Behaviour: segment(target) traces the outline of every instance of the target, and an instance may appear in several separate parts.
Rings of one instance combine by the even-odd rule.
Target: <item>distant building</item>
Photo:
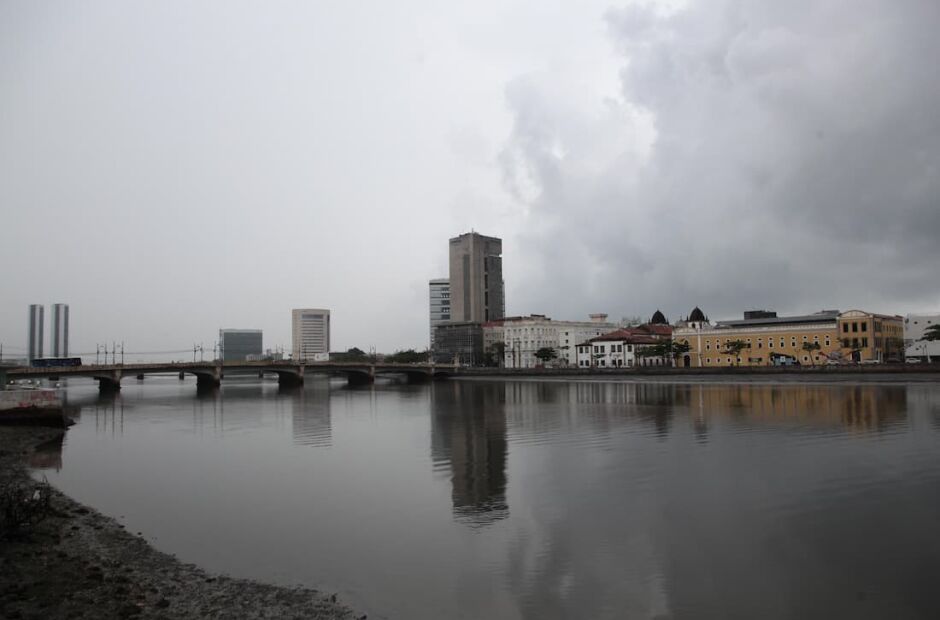
[[[472,322],[481,323],[502,318],[505,314],[505,299],[502,269],[502,241],[498,238],[484,236],[472,231],[449,240],[449,272],[451,320],[459,322]]]
[[[437,325],[451,320],[450,289],[449,280],[445,278],[441,279],[433,279],[429,281],[429,300],[430,334],[430,350],[434,351],[434,345],[435,329]]]
[[[481,324],[476,322],[449,322],[437,326],[435,332],[435,348],[433,352],[433,358],[436,363],[445,363],[449,364],[455,361],[461,365],[478,366],[485,365],[486,361],[483,345],[483,329]]]
[[[841,313],[837,310],[824,310],[815,314],[781,317],[770,311],[748,311],[742,320],[719,321],[714,325],[697,306],[685,320],[679,322],[673,333],[673,340],[688,343],[691,349],[680,361],[680,365],[689,367],[762,366],[784,363],[816,364],[834,362],[882,362],[900,359],[903,355],[903,317],[876,314],[855,310]],[[729,351],[728,344],[740,340],[747,346],[737,354]]]
[[[527,316],[505,318],[501,320],[504,346],[504,366],[508,368],[533,368],[543,363],[534,354],[541,348],[553,348],[558,356],[553,365],[559,366],[577,366],[577,354],[576,345],[594,337],[616,330],[618,326],[607,321],[607,314],[600,313],[590,315],[590,321],[555,321],[544,315],[535,314]]]
[[[44,306],[40,304],[33,304],[29,306],[29,318],[28,349],[27,358],[30,363],[35,359],[43,358],[43,340],[44,318]]]
[[[940,361],[940,341],[922,341],[926,329],[932,325],[940,324],[940,314],[922,315],[909,314],[904,319],[904,332],[905,356],[907,360],[916,359],[923,362],[932,361]]]
[[[295,360],[308,360],[322,359],[317,354],[329,354],[330,346],[330,311],[326,309],[309,308],[292,310],[292,353]]]
[[[60,303],[52,305],[52,357],[69,357],[69,308],[68,304]]]
[[[661,356],[644,355],[644,351],[659,344],[663,340],[668,340],[668,336],[658,336],[639,328],[624,328],[593,338],[577,345],[577,365],[581,368],[629,368],[637,366],[669,366],[672,362]]]
[[[260,360],[262,356],[262,330],[254,329],[219,329],[219,339],[223,361],[249,361]]]

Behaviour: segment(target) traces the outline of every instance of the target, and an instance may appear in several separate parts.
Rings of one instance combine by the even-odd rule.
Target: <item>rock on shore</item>
[[[347,619],[360,617],[332,597],[310,589],[281,587],[206,573],[194,565],[181,563],[173,557],[153,549],[146,541],[125,531],[120,524],[52,489],[50,515],[38,524],[16,532],[0,532],[0,618],[302,618]],[[23,462],[39,444],[61,438],[62,429],[0,428],[0,485],[30,481]]]

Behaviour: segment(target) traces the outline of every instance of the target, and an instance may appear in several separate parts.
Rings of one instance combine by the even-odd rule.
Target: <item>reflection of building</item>
[[[294,360],[311,359],[317,359],[319,355],[328,355],[330,344],[330,311],[326,309],[292,309],[292,351]]]
[[[435,347],[435,329],[437,325],[450,321],[451,317],[450,298],[450,287],[448,279],[444,278],[442,279],[433,279],[429,281],[430,349],[433,351]]]
[[[251,359],[260,359],[262,352],[262,330],[252,329],[220,329],[219,338],[223,361],[243,361]]]
[[[484,236],[472,231],[449,240],[449,273],[451,318],[455,321],[480,323],[501,318],[505,313],[505,300],[501,258],[502,242],[499,238]]]
[[[506,502],[506,484],[507,448],[504,387],[499,385],[447,382],[434,385],[431,392],[432,404],[431,431],[431,455],[436,467],[449,467],[451,476],[453,509],[457,518],[472,524],[484,525],[508,516],[508,506]]]
[[[40,304],[33,304],[29,306],[28,358],[29,362],[43,357],[43,339],[44,317],[44,306]]]
[[[483,329],[481,323],[469,322],[449,322],[437,326],[435,332],[435,349],[433,355],[434,361],[438,363],[452,363],[455,359],[461,364],[475,366],[483,365],[485,361],[483,343]]]
[[[909,314],[904,319],[904,330],[905,356],[906,360],[917,359],[923,362],[940,360],[940,341],[922,341],[926,329],[932,325],[940,325],[940,314],[924,315],[917,315]]]
[[[680,361],[680,365],[695,367],[760,366],[798,363],[806,365],[825,363],[830,360],[882,362],[900,358],[903,352],[903,333],[901,317],[875,314],[854,310],[841,313],[836,310],[827,310],[808,315],[780,317],[773,311],[745,311],[743,320],[720,321],[713,325],[697,306],[685,321],[681,321],[672,334],[675,341],[689,343],[690,350]],[[734,343],[743,343],[741,351],[734,351]]]
[[[759,385],[753,384],[713,385],[692,384],[680,387],[689,392],[687,400],[694,418],[703,415],[705,420],[723,417],[733,418],[737,421],[822,426],[844,426],[856,430],[879,430],[890,422],[904,420],[907,409],[907,386],[897,385]]]
[[[298,444],[319,447],[329,447],[332,443],[331,410],[330,394],[327,381],[325,390],[318,390],[308,393],[303,388],[290,391],[289,397],[292,408],[292,432],[294,442]]]
[[[52,305],[52,357],[69,357],[69,308],[68,304],[59,303]]]

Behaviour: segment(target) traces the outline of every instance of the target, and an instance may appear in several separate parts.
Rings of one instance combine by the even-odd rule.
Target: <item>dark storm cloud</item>
[[[935,269],[940,260],[940,88],[935,61],[940,55],[940,4],[929,1],[728,2],[696,2],[670,14],[650,6],[611,10],[606,17],[613,41],[623,58],[620,96],[606,99],[571,93],[551,75],[528,75],[515,80],[506,92],[516,122],[502,157],[508,187],[530,207],[521,243],[540,265],[517,292],[533,306],[571,317],[594,308],[646,314],[661,306],[673,317],[699,304],[714,318],[729,317],[748,307],[770,307],[783,311],[860,307],[876,311],[901,312],[940,305]]]

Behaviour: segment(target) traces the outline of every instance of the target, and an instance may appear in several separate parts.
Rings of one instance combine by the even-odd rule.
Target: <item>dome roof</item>
[[[688,321],[693,322],[705,322],[706,318],[704,314],[700,308],[697,305],[692,311],[688,318]]]
[[[657,310],[652,316],[649,322],[651,324],[668,324],[666,318],[661,311],[657,309]]]

